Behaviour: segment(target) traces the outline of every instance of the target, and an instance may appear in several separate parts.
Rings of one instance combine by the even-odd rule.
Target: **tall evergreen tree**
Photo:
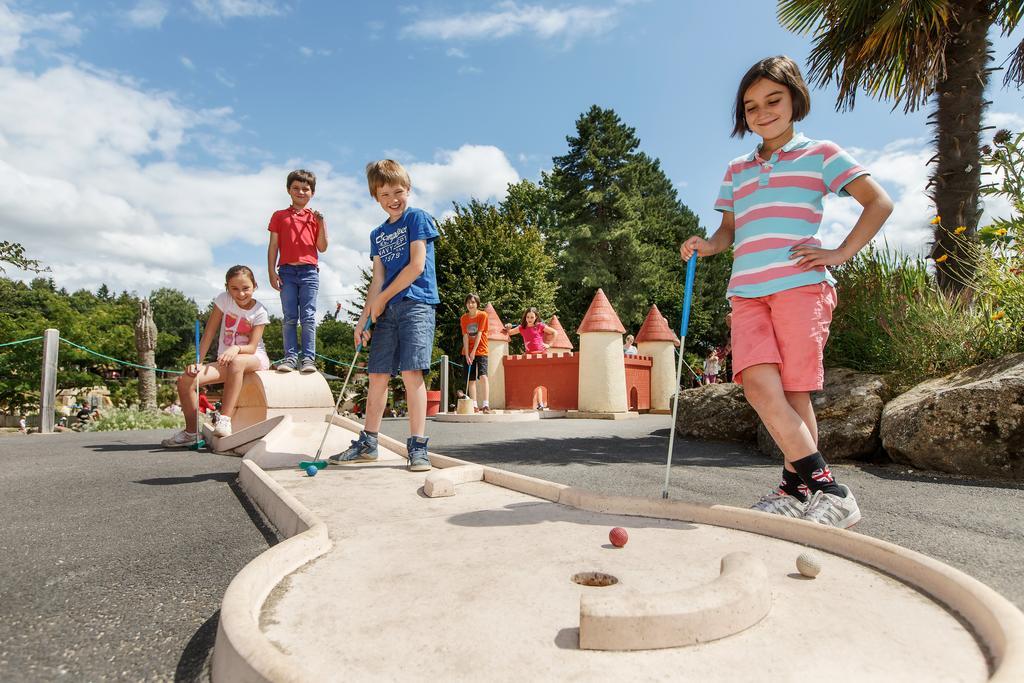
[[[676,327],[680,313],[684,266],[679,260],[678,246],[685,238],[701,231],[696,216],[678,200],[678,195],[657,161],[639,150],[640,141],[633,128],[625,125],[614,111],[593,106],[576,121],[576,136],[568,136],[569,152],[553,159],[553,171],[542,180],[552,212],[533,211],[545,235],[547,248],[557,263],[559,317],[569,332],[579,324],[597,288],[603,288],[627,329],[636,331],[651,305],[655,303]],[[720,328],[726,308],[724,290],[727,273],[727,256],[702,262],[693,317],[695,334],[708,337],[707,344],[717,343],[720,332],[711,335],[713,328]],[[532,195],[524,191],[520,202],[529,207]]]

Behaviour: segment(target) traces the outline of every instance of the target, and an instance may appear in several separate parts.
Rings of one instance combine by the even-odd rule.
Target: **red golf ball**
[[[609,532],[609,540],[612,545],[619,548],[625,546],[628,540],[628,533],[624,528],[616,527]]]

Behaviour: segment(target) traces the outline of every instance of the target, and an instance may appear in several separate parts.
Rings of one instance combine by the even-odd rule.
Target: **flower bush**
[[[999,131],[993,139],[994,147],[983,147],[983,162],[990,182],[982,187],[983,195],[1007,199],[1012,207],[1011,215],[997,218],[970,237],[963,225],[952,230],[963,255],[975,266],[960,295],[944,295],[937,286],[927,259],[903,256],[869,247],[835,271],[839,300],[826,353],[826,364],[891,375],[900,390],[925,379],[960,369],[1011,353],[1024,351],[1024,259],[1020,250],[1024,232],[1024,135]],[[938,264],[956,258],[954,254],[937,254],[935,260]],[[941,226],[941,217],[935,216],[930,222]]]
[[[183,428],[185,419],[179,415],[173,415],[161,412],[143,411],[131,409],[110,409],[101,412],[102,417],[98,420],[89,423],[85,431],[110,431]]]

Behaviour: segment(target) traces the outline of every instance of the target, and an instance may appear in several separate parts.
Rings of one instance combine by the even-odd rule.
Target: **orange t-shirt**
[[[460,321],[461,328],[464,335],[468,335],[468,340],[467,351],[472,353],[477,336],[481,337],[474,357],[487,356],[488,352],[487,338],[488,324],[488,314],[484,311],[478,311],[474,316],[470,316],[468,313],[461,316]]]

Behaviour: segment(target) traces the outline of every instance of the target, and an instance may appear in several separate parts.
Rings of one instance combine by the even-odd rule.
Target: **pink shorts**
[[[784,391],[798,392],[821,390],[824,382],[823,352],[837,299],[836,291],[827,281],[786,290],[762,297],[754,298],[732,297],[732,325],[731,330],[734,382],[741,384],[741,371],[752,366],[762,364],[778,364]]]

